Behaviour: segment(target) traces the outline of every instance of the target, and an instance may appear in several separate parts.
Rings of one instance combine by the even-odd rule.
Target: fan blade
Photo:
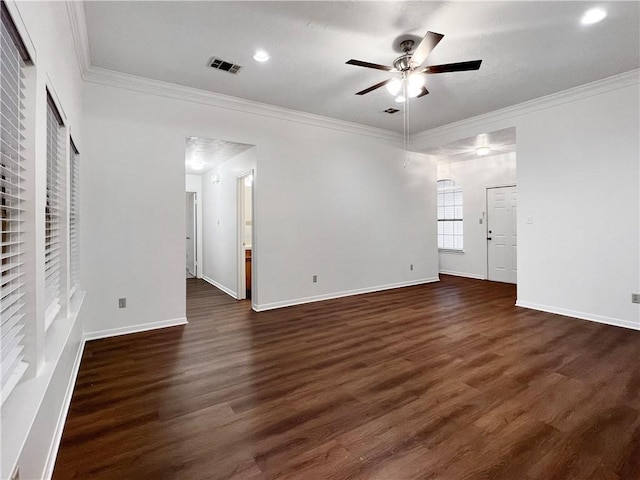
[[[411,58],[411,63],[416,67],[421,65],[425,61],[427,57],[436,46],[441,40],[445,36],[441,34],[428,31],[420,43],[416,48]]]
[[[375,69],[387,71],[395,71],[395,68],[391,66],[387,66],[378,64],[351,59],[350,60],[346,62],[346,64],[358,66]]]
[[[460,62],[456,63],[437,65],[429,66],[424,68],[421,72],[428,74],[433,74],[451,72],[465,71],[474,70],[479,70],[482,60],[476,60],[474,61]]]
[[[383,86],[390,82],[390,81],[394,79],[388,79],[386,80],[381,82],[361,91],[356,93],[356,95],[362,95],[366,94]]]
[[[429,94],[429,91],[423,86],[420,94],[417,95],[416,98],[419,98],[428,94]]]

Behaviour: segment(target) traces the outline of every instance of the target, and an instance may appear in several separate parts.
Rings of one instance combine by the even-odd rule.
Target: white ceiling
[[[228,141],[212,139],[200,137],[188,137],[186,140],[185,153],[185,173],[188,175],[200,175],[214,168],[235,157],[241,153],[253,147],[253,145],[237,143]],[[200,169],[193,166],[200,166]]]
[[[476,152],[477,148],[485,146],[490,148],[489,155],[495,155],[516,152],[516,127],[512,127],[458,140],[454,142],[425,150],[421,152],[439,157],[439,161],[450,162],[455,162],[475,159],[479,158]]]
[[[395,131],[402,131],[402,113],[391,115],[382,113],[387,107],[398,107],[384,88],[360,97],[353,93],[388,78],[389,73],[344,64],[351,58],[389,65],[397,56],[398,39],[409,34],[421,37],[429,30],[446,35],[428,58],[426,65],[483,59],[481,70],[428,76],[429,95],[410,101],[410,131],[415,133],[625,72],[640,67],[639,1],[584,2],[576,1],[452,2],[400,2],[214,1],[210,2],[92,1],[84,3],[91,61],[94,66]],[[609,16],[602,22],[585,28],[579,22],[582,13],[594,5],[606,7]],[[206,67],[213,55],[244,66],[237,76]],[[272,59],[263,65],[251,59],[256,48],[266,48]]]

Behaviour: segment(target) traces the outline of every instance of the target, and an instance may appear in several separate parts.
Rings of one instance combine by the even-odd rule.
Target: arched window
[[[463,195],[461,186],[457,184],[454,180],[446,179],[437,181],[437,208],[438,230],[438,249],[463,251]]]

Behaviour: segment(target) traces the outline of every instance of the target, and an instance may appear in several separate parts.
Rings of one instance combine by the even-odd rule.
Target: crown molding
[[[515,118],[538,111],[551,108],[579,100],[628,87],[640,85],[640,69],[635,69],[627,72],[572,88],[484,114],[428,130],[412,135],[410,139],[412,145],[417,145],[424,141],[420,148],[437,145],[439,138],[454,134],[460,130],[478,128],[486,124],[503,123]]]
[[[211,106],[256,115],[289,121],[377,138],[400,144],[402,143],[402,134],[397,132],[294,110],[184,86],[123,73],[92,66],[86,24],[84,5],[82,1],[67,1],[67,9],[76,53],[82,79],[86,82],[121,88],[133,91]]]
[[[198,89],[127,74],[92,66],[91,61],[83,1],[67,1],[67,8],[77,57],[81,75],[84,81],[114,87],[246,113],[332,129],[386,140],[400,145],[404,141],[401,133],[276,106]],[[640,68],[631,71],[487,113],[411,135],[409,144],[420,149],[438,144],[439,138],[454,134],[459,130],[479,128],[486,124],[505,122],[523,115],[626,87],[638,85],[640,76]]]
[[[74,45],[81,76],[84,78],[85,73],[91,66],[90,54],[84,7],[83,1],[67,1],[66,4],[72,35]]]
[[[402,142],[402,134],[382,129],[290,109],[184,86],[123,73],[97,67],[91,66],[83,73],[83,79],[87,82],[120,88],[138,92],[206,105],[256,115],[336,130],[372,137],[398,143]]]

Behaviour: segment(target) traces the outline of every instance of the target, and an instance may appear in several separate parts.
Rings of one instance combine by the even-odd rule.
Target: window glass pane
[[[449,235],[445,235],[444,240],[444,248],[453,248],[454,246],[453,240],[453,236]]]
[[[445,209],[444,218],[449,219],[453,219],[454,217],[455,211],[453,206],[446,206]]]
[[[454,180],[447,179],[437,181],[438,190],[437,193],[437,217],[439,221],[437,226],[438,240],[438,248],[463,250],[463,193],[462,189]]]

